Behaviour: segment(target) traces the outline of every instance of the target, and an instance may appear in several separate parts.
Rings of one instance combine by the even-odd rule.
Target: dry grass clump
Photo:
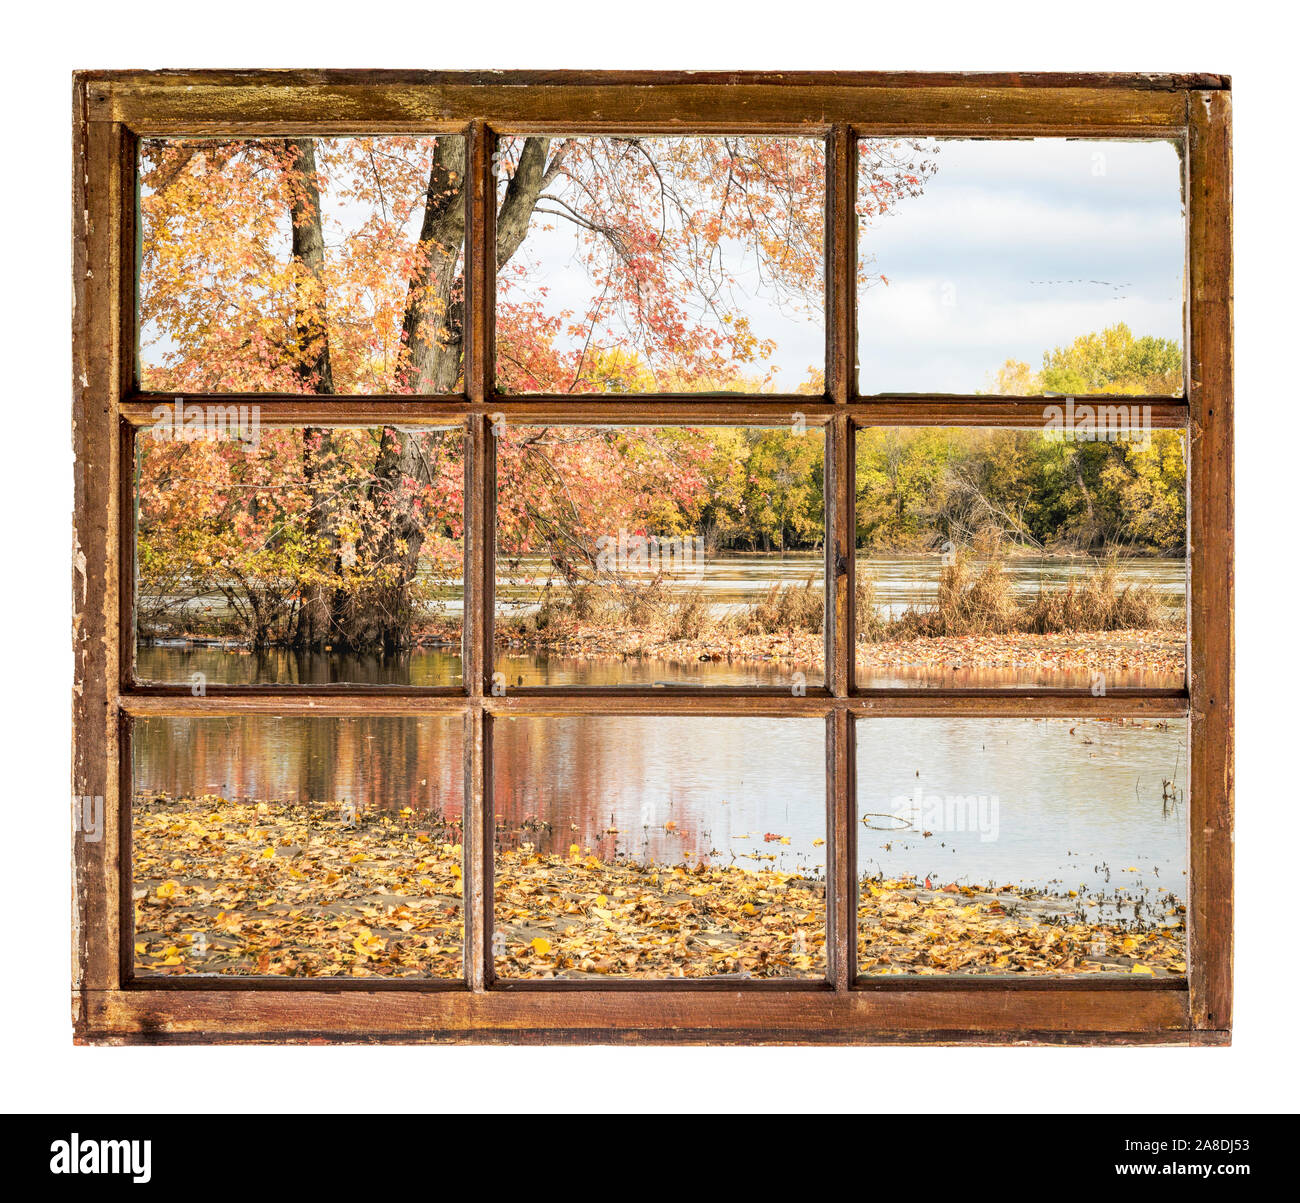
[[[745,617],[745,634],[773,634],[790,631],[820,632],[823,628],[824,614],[824,591],[820,583],[810,577],[801,585],[774,583],[761,600],[754,605]]]
[[[1119,562],[1117,553],[1112,551],[1094,569],[1081,585],[1071,581],[1063,588],[1041,591],[1033,603],[1025,608],[1021,628],[1030,633],[1048,634],[1072,631],[1093,631],[1131,629],[1154,629],[1163,625],[1166,619],[1165,606],[1158,591],[1149,585],[1119,585]]]
[[[1020,611],[1012,595],[1011,584],[1004,571],[1005,555],[1000,543],[986,539],[978,549],[982,554],[978,560],[970,547],[957,548],[941,571],[935,605],[923,609],[909,608],[892,623],[891,635],[902,638],[1002,634],[1010,633],[1019,627]]]
[[[866,641],[877,642],[887,637],[891,625],[877,610],[875,604],[875,579],[869,568],[864,564],[858,564],[856,571],[855,601],[858,638]]]
[[[666,621],[666,632],[671,640],[695,640],[700,638],[714,625],[714,617],[710,606],[702,590],[696,589],[671,608]]]
[[[1005,569],[1005,551],[997,537],[982,537],[973,548],[959,547],[941,571],[935,604],[924,607],[912,607],[888,623],[874,617],[869,609],[872,586],[869,576],[865,604],[862,578],[859,574],[859,638],[871,640],[1015,634],[1059,634],[1084,631],[1153,630],[1165,626],[1168,620],[1167,602],[1151,585],[1121,585],[1119,555],[1113,550],[1102,559],[1083,582],[1042,589],[1031,602],[1017,602]]]

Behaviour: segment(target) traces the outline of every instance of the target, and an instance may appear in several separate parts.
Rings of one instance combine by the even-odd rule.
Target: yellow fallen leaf
[[[539,956],[546,956],[551,950],[550,942],[538,936],[530,942],[534,953]]]

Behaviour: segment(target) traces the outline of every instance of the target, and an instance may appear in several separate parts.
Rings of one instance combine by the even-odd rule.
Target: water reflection
[[[360,809],[434,811],[457,823],[462,816],[464,787],[462,721],[458,718],[318,718],[257,716],[232,718],[149,718],[135,721],[131,734],[135,790],[160,792],[179,797],[214,794],[228,798],[337,806],[348,802]]]
[[[526,838],[544,852],[563,850],[576,841],[604,858],[629,857],[643,863],[695,863],[700,859],[728,864],[766,864],[786,872],[823,874],[825,826],[824,724],[821,719],[655,718],[602,717],[501,720],[494,727],[495,799],[498,840],[506,847]]]
[[[973,641],[965,649],[935,644],[932,655],[921,645],[900,659],[874,645],[858,645],[858,686],[865,688],[936,686],[963,688],[1019,686],[1089,688],[1097,671],[1105,672],[1107,687],[1181,687],[1186,639],[1179,625],[1186,580],[1185,560],[1152,558],[1124,562],[1123,584],[1151,584],[1170,599],[1173,623],[1167,631],[1145,636],[1141,653],[1127,656],[1128,631],[1025,638],[1007,663],[988,661],[1002,652]],[[135,669],[141,681],[190,684],[197,672],[209,684],[311,685],[340,683],[457,687],[463,682],[459,644],[424,646],[387,656],[274,648],[254,652],[244,647],[177,641],[139,646]],[[726,658],[726,646],[715,649],[719,659],[686,658],[671,660],[650,656],[583,654],[516,647],[498,649],[496,666],[508,685],[647,686],[663,683],[732,686],[748,685],[790,687],[797,671],[813,686],[823,679],[818,638],[809,639],[815,663]],[[755,603],[775,584],[797,585],[822,571],[821,555],[797,555],[708,560],[701,589],[719,613]],[[943,564],[939,555],[870,556],[876,611],[884,618],[933,601]],[[1016,598],[1030,599],[1041,590],[1084,579],[1096,564],[1088,557],[1030,556],[1009,559],[1004,569]],[[502,614],[528,609],[522,591],[507,584],[507,596],[501,603]]]
[[[318,685],[340,683],[434,687],[460,686],[462,679],[460,646],[422,647],[387,655],[332,652],[274,648],[253,650],[235,645],[208,645],[176,641],[138,646],[136,654],[136,674],[141,681],[188,684],[197,672],[210,684]]]
[[[1154,890],[1184,893],[1187,861],[1187,733],[1185,720],[1117,720],[1109,722],[1012,719],[873,719],[857,724],[859,838],[859,872],[979,886],[1008,883],[1041,890],[1122,896],[1134,901]],[[931,802],[944,799],[952,816]],[[882,816],[903,815],[907,824]],[[919,822],[915,802],[923,801]]]
[[[509,719],[495,725],[494,967],[503,977],[816,977],[825,973],[825,841],[824,726],[821,720],[719,719],[605,717],[576,719]]]

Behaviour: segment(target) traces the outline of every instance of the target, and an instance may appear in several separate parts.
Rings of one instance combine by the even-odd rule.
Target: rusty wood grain
[[[715,689],[685,687],[678,689],[515,689],[501,696],[485,695],[480,704],[490,713],[506,716],[663,715],[823,717],[840,709],[865,716],[938,717],[1178,718],[1188,715],[1188,701],[1184,692],[1113,689],[1100,698],[1085,690],[1027,691],[873,690],[839,698],[819,689],[797,697],[789,689],[728,687]],[[209,687],[205,697],[193,697],[186,686],[135,688],[121,695],[121,710],[130,716],[225,717],[277,714],[326,717],[443,715],[463,712],[469,703],[465,693],[370,686]]]
[[[488,119],[496,129],[512,132],[654,132],[808,131],[845,123],[866,131],[974,134],[1091,133],[1135,136],[1184,125],[1186,84],[1177,77],[894,76],[831,73],[805,78],[729,73],[706,75],[581,75],[559,78],[536,73],[387,75],[323,72],[241,73],[235,72],[103,73],[86,79],[90,121],[122,122],[141,135],[236,133],[452,132],[474,119]]]
[[[491,396],[486,399],[295,395],[289,394],[187,394],[186,404],[256,406],[262,425],[322,425],[345,426],[431,424],[455,425],[477,416],[527,424],[599,423],[647,426],[670,424],[784,426],[799,412],[809,426],[826,426],[837,413],[847,413],[857,426],[879,425],[900,426],[934,425],[1043,427],[1048,406],[1060,403],[1060,398],[993,398],[977,395],[869,397],[838,404],[833,398],[801,395],[629,394],[570,397]],[[1077,397],[1076,408],[1085,404],[1149,406],[1151,427],[1159,429],[1186,429],[1190,411],[1185,400],[1167,398]],[[135,427],[149,427],[159,420],[159,406],[173,406],[176,397],[137,394],[121,405],[122,418]]]
[[[1231,211],[1228,79],[1219,76],[848,73],[290,72],[83,72],[74,85],[74,433],[76,496],[74,559],[74,793],[105,797],[105,839],[75,844],[74,1020],[79,1040],[99,1042],[418,1041],[804,1043],[1229,1043],[1231,1015],[1232,648]],[[852,690],[853,430],[863,425],[1041,425],[1053,398],[855,393],[853,178],[857,135],[876,132],[983,136],[1037,134],[1187,138],[1189,231],[1188,398],[1122,398],[1125,404],[1150,404],[1153,427],[1190,429],[1191,666],[1189,690],[1114,690],[1101,699],[1078,690]],[[134,179],[136,137],[148,134],[390,132],[458,132],[469,138],[465,393],[451,397],[196,394],[197,404],[258,404],[265,423],[463,424],[466,430],[465,688],[212,686],[202,699],[179,687],[131,685],[131,435],[174,397],[139,392],[135,369]],[[128,774],[130,717],[241,715],[462,715],[465,720],[466,981],[459,983],[253,981],[130,983],[129,810],[119,803]],[[491,969],[492,727],[499,717],[613,714],[823,718],[827,732],[828,982],[728,983],[494,983]],[[794,410],[827,431],[827,687],[800,696],[778,689],[525,689],[494,697],[490,685],[494,595],[495,421],[785,425]],[[865,717],[1180,717],[1191,711],[1190,981],[948,979],[854,981],[853,723]],[[508,396],[493,386],[494,131],[794,132],[827,138],[827,383],[824,395]]]
[[[821,1039],[864,1043],[944,1032],[957,1039],[982,1041],[1000,1035],[1045,1032],[1091,1039],[1101,1034],[1187,1035],[1187,993],[1166,989],[1018,990],[962,989],[947,990],[836,991],[774,991],[734,989],[630,991],[558,991],[544,996],[535,991],[359,991],[153,990],[103,991],[88,996],[83,1038],[101,1040],[119,1035],[166,1041],[183,1037],[271,1039],[292,1035],[323,1039],[365,1040],[378,1032],[408,1041],[481,1040],[543,1030],[556,1042],[584,1042],[614,1038],[638,1041],[730,1040],[786,1042]]]
[[[100,840],[74,829],[73,874],[73,1018],[84,1011],[83,991],[108,989],[118,985],[119,905],[119,724],[117,706],[121,631],[118,606],[121,564],[119,538],[120,447],[116,409],[128,370],[121,356],[123,222],[132,209],[122,190],[129,171],[127,134],[119,125],[88,122],[84,88],[74,86],[73,284],[74,288],[72,441],[74,454],[74,511],[72,588],[74,672],[73,699],[72,797],[84,818],[79,799],[98,799],[103,825]]]
[[[1193,1023],[1199,1029],[1226,1030],[1231,1028],[1233,939],[1234,667],[1232,240],[1231,197],[1231,103],[1227,92],[1204,92],[1189,96],[1190,142],[1188,160],[1190,303],[1188,307],[1191,423],[1189,510],[1191,577],[1189,604],[1191,726],[1190,734],[1189,975]]]

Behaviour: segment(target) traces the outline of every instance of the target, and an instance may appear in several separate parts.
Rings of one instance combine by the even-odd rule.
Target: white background
[[[457,5],[422,3],[276,5],[225,0],[221,4],[123,3],[13,6],[5,18],[3,355],[9,418],[0,446],[5,711],[0,789],[0,941],[4,1111],[187,1110],[787,1110],[1295,1110],[1297,836],[1296,719],[1285,703],[1299,682],[1294,516],[1300,440],[1289,419],[1295,378],[1296,123],[1283,115],[1295,101],[1292,38],[1277,26],[1284,6],[1246,3],[950,3],[938,0],[902,5],[665,0]],[[1237,498],[1237,969],[1235,1043],[1231,1049],[1036,1049],[74,1048],[69,1017],[70,456],[70,76],[73,68],[326,67],[658,68],[1207,71],[1233,75],[1236,164]]]

